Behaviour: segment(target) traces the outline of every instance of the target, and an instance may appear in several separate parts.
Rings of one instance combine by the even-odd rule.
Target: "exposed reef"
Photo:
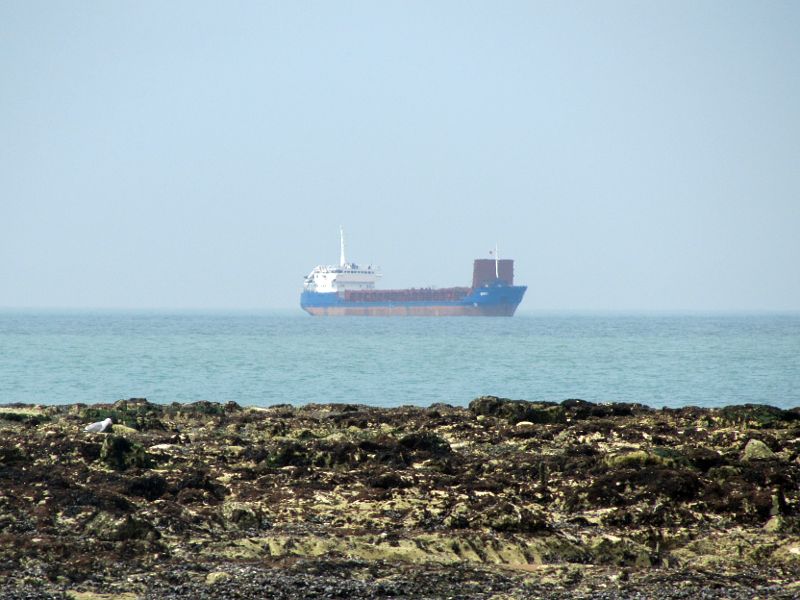
[[[551,404],[481,397],[465,408],[442,405],[385,409],[358,405],[318,405],[251,408],[206,402],[157,406],[139,398],[109,404],[53,406],[6,405],[0,409],[0,595],[4,598],[186,598],[708,598],[800,598],[800,409],[784,410],[762,405],[655,410],[639,404],[594,404],[575,399]],[[110,416],[115,424],[109,433],[85,433],[84,425]]]

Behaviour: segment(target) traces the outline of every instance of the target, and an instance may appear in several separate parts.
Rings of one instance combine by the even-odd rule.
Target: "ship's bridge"
[[[349,290],[372,290],[381,274],[372,266],[362,267],[354,263],[345,263],[338,266],[317,266],[304,279],[304,290],[320,293],[337,293]]]
[[[382,275],[371,265],[362,268],[357,263],[347,262],[345,255],[345,247],[343,230],[340,226],[340,264],[336,266],[328,266],[320,265],[314,268],[304,279],[304,289],[309,292],[324,293],[342,293],[349,290],[373,290],[377,280]]]

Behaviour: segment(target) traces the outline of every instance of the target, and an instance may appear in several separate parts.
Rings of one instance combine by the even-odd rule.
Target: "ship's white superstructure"
[[[342,293],[346,290],[369,290],[374,289],[376,281],[382,276],[372,265],[362,267],[355,263],[346,261],[343,231],[340,227],[340,262],[339,266],[323,265],[316,266],[304,279],[304,290],[320,293]]]

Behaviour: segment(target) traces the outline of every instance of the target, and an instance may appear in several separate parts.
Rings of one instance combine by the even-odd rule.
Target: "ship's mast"
[[[497,242],[496,241],[495,252],[495,267],[496,279],[499,279],[499,251]]]
[[[344,267],[346,263],[345,254],[345,246],[344,239],[343,228],[344,227],[340,226],[340,267]]]

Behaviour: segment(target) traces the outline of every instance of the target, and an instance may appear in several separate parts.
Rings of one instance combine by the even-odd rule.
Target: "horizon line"
[[[253,307],[198,306],[0,306],[0,312],[145,312],[245,312],[250,313],[287,312],[291,311],[300,314],[305,314],[299,306]],[[539,307],[518,309],[514,315],[569,313],[629,314],[634,313],[657,314],[673,313],[686,314],[705,314],[734,313],[742,314],[765,313],[779,314],[800,313],[800,308],[740,307],[688,308],[652,307],[646,308],[636,307],[611,308],[607,307]]]

